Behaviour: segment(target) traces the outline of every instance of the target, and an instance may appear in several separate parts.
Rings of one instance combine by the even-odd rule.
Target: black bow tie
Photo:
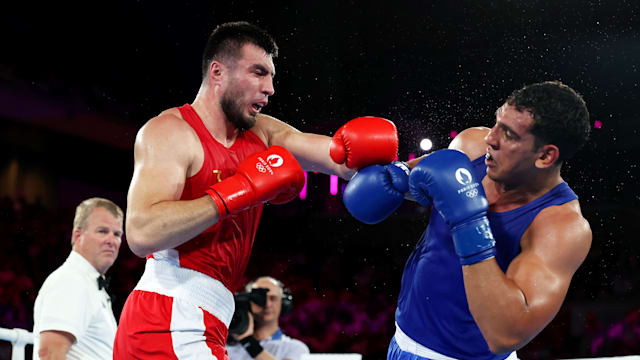
[[[106,291],[108,291],[110,279],[110,277],[108,276],[102,277],[104,276],[100,276],[97,278],[98,288],[100,291],[103,287],[105,290]]]

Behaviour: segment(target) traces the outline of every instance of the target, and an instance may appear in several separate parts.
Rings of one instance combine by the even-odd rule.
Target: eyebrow
[[[505,129],[509,131],[515,135],[518,139],[521,139],[521,135],[512,128],[508,126],[501,122],[498,122],[497,117],[497,115],[499,110],[498,108],[495,112],[496,119],[496,123],[500,128]]]
[[[508,126],[502,123],[497,123],[499,127],[504,128],[502,129],[507,129],[509,131],[514,135],[515,135],[517,139],[519,139],[521,138],[520,134],[518,134],[515,130]]]

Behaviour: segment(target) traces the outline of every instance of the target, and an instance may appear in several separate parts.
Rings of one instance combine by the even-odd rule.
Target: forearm
[[[259,360],[276,360],[276,358],[266,350],[262,349],[264,350],[258,354],[254,359]]]
[[[61,347],[48,347],[44,348],[40,348],[38,352],[39,358],[42,360],[66,360],[67,358],[68,349],[64,349]]]
[[[45,331],[40,333],[38,354],[41,360],[65,360],[68,352],[75,339],[70,333],[59,331]]]
[[[274,139],[278,143],[273,145],[281,145],[291,152],[296,158],[304,170],[309,171],[317,171],[325,174],[336,175],[344,179],[348,180],[355,174],[355,170],[347,168],[344,164],[338,164],[333,161],[330,156],[329,150],[331,142],[331,138],[326,136],[308,133],[297,133],[283,134],[286,135]]]
[[[524,293],[515,282],[507,278],[496,262],[495,257],[472,265],[462,267],[464,282],[469,308],[492,352],[497,353],[504,353],[516,350],[525,345],[537,332],[531,333],[530,327],[532,313]]]
[[[154,252],[176,247],[190,240],[220,220],[218,210],[210,196],[206,195],[194,200],[164,201],[145,207],[130,207],[127,217],[126,229],[128,245],[135,254],[142,257]]]

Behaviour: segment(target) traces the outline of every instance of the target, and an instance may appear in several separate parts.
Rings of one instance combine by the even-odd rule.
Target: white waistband
[[[396,322],[396,331],[394,337],[396,342],[401,350],[425,358],[435,360],[456,360],[456,359],[441,354],[422,345],[418,343],[413,340],[400,329]],[[518,360],[517,356],[515,351],[508,356],[505,360]]]
[[[193,270],[180,267],[168,260],[149,258],[146,263],[145,270],[134,290],[140,290],[152,292],[188,301],[210,313],[216,317],[228,327],[235,309],[234,298],[232,293],[219,281],[209,276]]]

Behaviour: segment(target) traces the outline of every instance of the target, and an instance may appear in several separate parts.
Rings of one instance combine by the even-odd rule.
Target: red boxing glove
[[[284,148],[279,146],[273,146],[265,151],[250,155],[239,164],[235,174],[212,186],[206,191],[214,200],[218,208],[221,219],[229,215],[234,214],[258,205],[264,202],[269,201],[280,204],[293,200],[299,193],[304,185],[305,180],[303,171],[293,155]]]
[[[359,170],[364,167],[375,164],[386,164],[390,163],[396,159],[398,148],[398,136],[396,127],[393,122],[379,117],[360,117],[352,120],[343,125],[336,133],[333,137],[330,148],[330,156],[335,163],[341,164],[345,163],[348,168]]]

